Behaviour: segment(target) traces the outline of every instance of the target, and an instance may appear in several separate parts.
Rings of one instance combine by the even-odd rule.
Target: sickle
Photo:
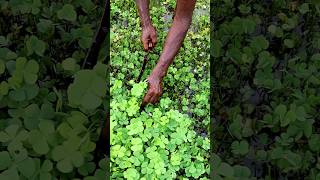
[[[138,84],[140,81],[142,76],[145,69],[146,65],[148,61],[148,56],[150,49],[151,51],[152,46],[152,42],[150,41],[149,40],[148,45],[149,49],[148,50],[145,54],[143,64],[139,75],[136,81]],[[145,108],[145,104],[143,104],[143,101],[140,106],[139,112],[141,113],[144,109]]]

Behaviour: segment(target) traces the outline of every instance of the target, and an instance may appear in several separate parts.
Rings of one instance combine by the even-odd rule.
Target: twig
[[[110,5],[108,0],[106,0],[105,3],[104,11],[99,28],[94,38],[91,46],[84,61],[82,65],[82,68],[93,68],[93,66],[97,63],[98,59],[99,52],[103,42],[104,42],[107,36],[107,28],[109,21],[109,17]]]
[[[136,81],[137,83],[140,82],[142,76],[144,72],[146,65],[148,61],[148,57],[146,56],[149,54],[145,54],[143,64],[139,75]]]

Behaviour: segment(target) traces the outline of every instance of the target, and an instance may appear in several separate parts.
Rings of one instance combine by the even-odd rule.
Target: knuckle
[[[141,40],[145,42],[147,39],[147,37],[143,35],[142,37],[141,35]]]

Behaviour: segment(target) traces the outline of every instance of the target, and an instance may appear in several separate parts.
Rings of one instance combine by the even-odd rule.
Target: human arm
[[[144,98],[143,104],[152,103],[156,103],[159,99],[162,93],[162,81],[167,72],[170,65],[173,61],[180,48],[192,21],[193,10],[195,6],[196,0],[177,0],[177,4],[174,18],[173,23],[169,31],[164,45],[163,50],[158,62],[148,78],[149,85],[149,89],[147,93]]]
[[[142,31],[141,39],[143,46],[144,50],[147,51],[152,49],[155,47],[157,39],[156,32],[156,31],[151,22],[149,10],[149,0],[136,0],[136,2],[139,14]]]

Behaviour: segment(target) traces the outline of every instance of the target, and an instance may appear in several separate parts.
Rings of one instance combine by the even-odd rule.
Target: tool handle
[[[148,48],[149,48],[144,57],[143,64],[139,75],[136,81],[137,83],[140,82],[142,76],[146,66],[148,59],[147,55],[148,57],[148,52],[152,50],[151,47],[152,49],[152,43],[150,39],[148,42]]]
[[[148,54],[145,54],[143,64],[139,75],[136,82],[138,82],[136,83],[140,82],[142,76],[146,66],[148,60],[147,55]]]

